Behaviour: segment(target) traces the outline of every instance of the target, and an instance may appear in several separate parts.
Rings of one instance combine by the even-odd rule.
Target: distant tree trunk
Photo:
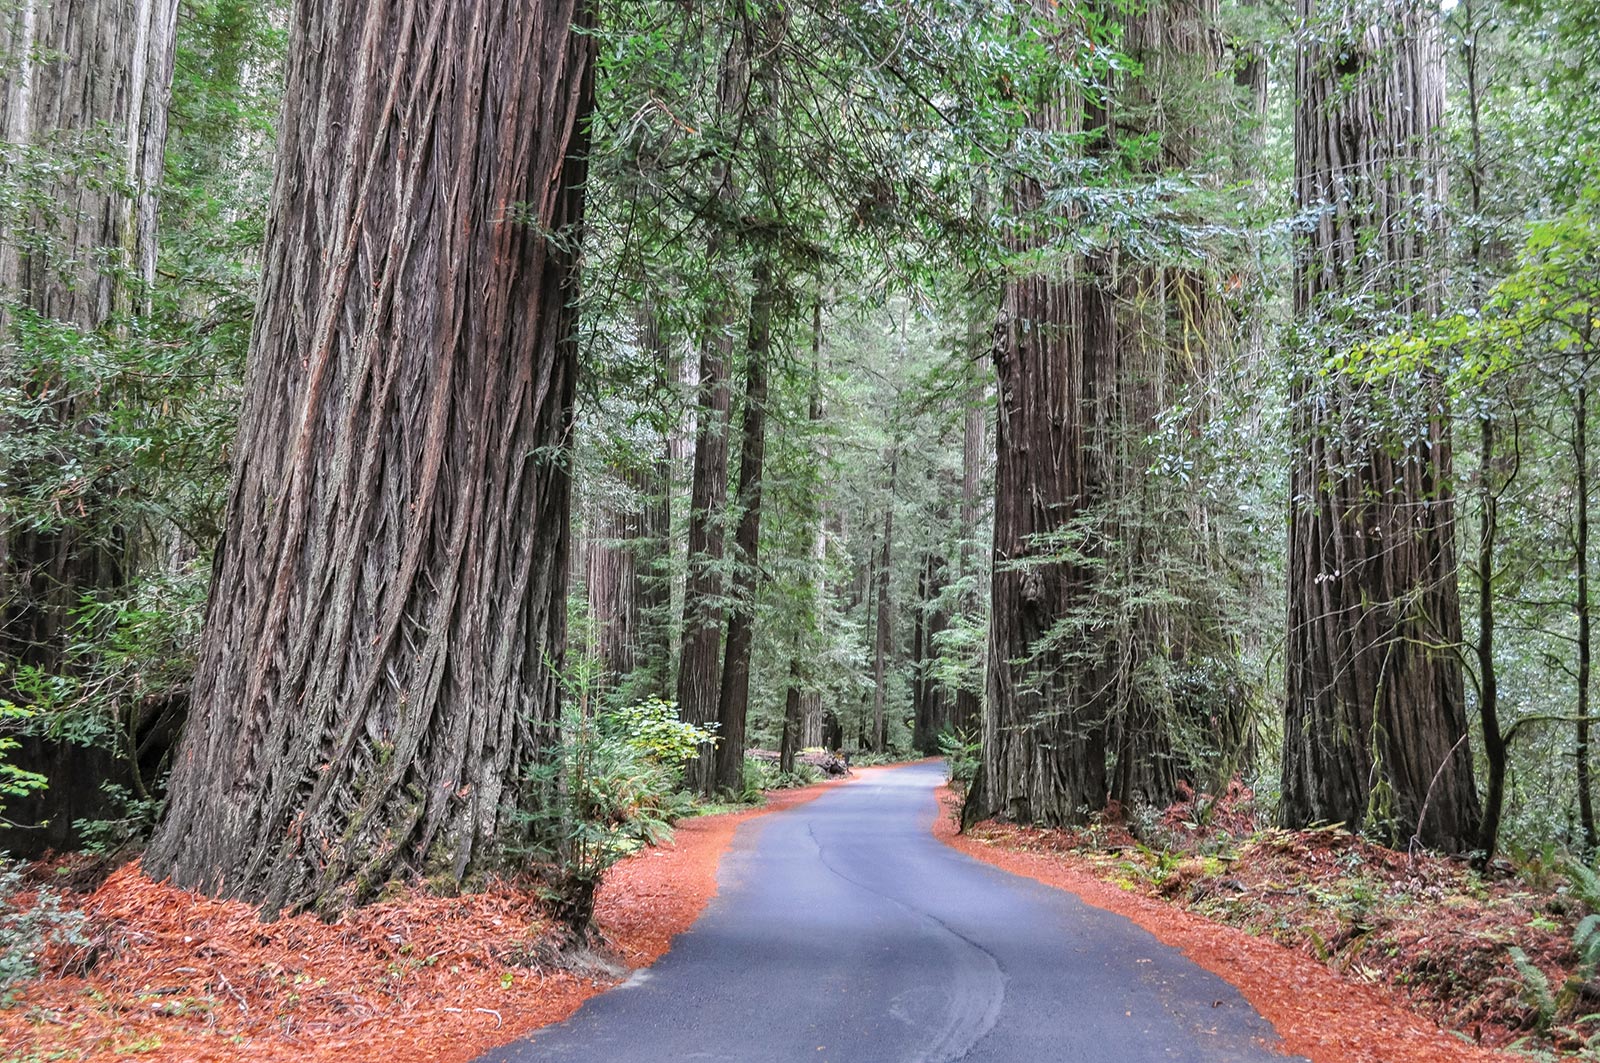
[[[1043,539],[1067,531],[1100,502],[1106,479],[1095,450],[1097,411],[1115,384],[1111,301],[1078,262],[1061,275],[1032,272],[1007,280],[993,349],[998,388],[991,608],[981,762],[962,814],[967,822],[1000,813],[1016,820],[1058,824],[1075,823],[1104,806],[1107,794],[1105,735],[1106,646],[1091,626],[1070,623],[1072,614],[1090,601],[1094,579],[1090,566],[1063,557],[1060,545]],[[1030,126],[1051,135],[1082,129],[1085,103],[1064,79],[1052,79],[1031,111]],[[1030,178],[1018,176],[1006,191],[1012,211],[1034,218],[1044,209],[1044,190]],[[1047,233],[1016,238],[1010,250],[1022,255],[1050,238]],[[1049,28],[1056,17],[1052,7],[1036,1],[1033,14]],[[1095,545],[1083,541],[1078,548],[1089,553]]]
[[[1307,370],[1291,386],[1298,453],[1291,479],[1289,638],[1281,816],[1288,827],[1328,821],[1385,831],[1397,842],[1415,836],[1428,845],[1459,851],[1476,842],[1479,812],[1467,735],[1460,644],[1450,439],[1438,380],[1424,373],[1425,398],[1408,393],[1400,407],[1425,410],[1403,440],[1364,427],[1377,385]],[[1359,333],[1383,332],[1438,307],[1438,273],[1433,267],[1444,198],[1441,132],[1444,89],[1436,4],[1423,0],[1381,5],[1363,0],[1297,0],[1307,42],[1297,58],[1296,185],[1298,208],[1316,219],[1296,268],[1296,308],[1315,365],[1325,364],[1329,329],[1350,311],[1338,302],[1358,298],[1372,307]]]
[[[157,197],[162,178],[176,38],[177,0],[27,0],[0,13],[5,55],[0,70],[0,146],[8,182],[10,203],[0,209],[0,387],[14,387],[49,419],[28,428],[0,425],[0,436],[21,430],[36,433],[94,431],[84,420],[84,404],[52,360],[71,356],[25,349],[12,307],[91,336],[111,324],[113,315],[134,310],[156,276]],[[30,702],[14,685],[22,667],[56,673],[64,667],[71,615],[83,596],[123,585],[131,563],[129,533],[108,510],[105,485],[90,480],[62,500],[54,522],[41,526],[0,526],[0,701]],[[107,749],[31,736],[8,759],[51,779],[50,789],[7,803],[7,819],[24,830],[7,830],[0,846],[19,856],[75,845],[74,820],[101,818],[109,807],[99,781],[137,786],[125,762]],[[0,455],[0,481],[19,493],[77,457],[64,454],[44,459],[46,470]],[[175,723],[164,719],[150,722],[164,736]]]
[[[635,542],[640,536],[640,508],[601,498],[589,508],[588,542],[583,547],[583,563],[590,621],[595,630],[595,653],[600,663],[602,687],[610,689],[635,669],[640,620]],[[619,469],[613,471],[623,481],[630,479],[629,470]]]
[[[914,749],[926,755],[938,754],[939,737],[949,726],[946,691],[933,673],[938,657],[936,647],[938,636],[944,630],[946,619],[939,604],[946,576],[944,559],[930,553],[921,566],[918,583],[918,606],[914,612],[913,665]]]
[[[785,707],[780,743],[779,760],[780,772],[793,773],[796,755],[801,743],[803,721],[802,692],[801,681],[802,677],[800,661],[798,655],[790,657],[789,682],[786,692]]]
[[[758,555],[763,483],[767,395],[767,364],[770,357],[772,312],[776,295],[768,266],[759,260],[753,270],[754,290],[751,301],[737,499],[739,519],[735,534],[735,567],[732,590],[733,605],[728,620],[725,661],[722,670],[717,716],[719,741],[716,754],[716,786],[736,790],[742,787],[751,657],[754,635],[756,596],[760,575]]]
[[[390,878],[423,874],[459,880],[491,855],[528,763],[556,741],[557,678],[564,638],[569,496],[566,460],[576,368],[572,240],[582,212],[594,40],[574,3],[485,0],[472,9],[444,0],[300,0],[291,16],[288,76],[265,267],[224,539],[218,554],[195,682],[194,709],[173,776],[171,806],[143,861],[147,872],[189,888],[261,902],[268,913],[311,906],[326,911],[371,898]]]
[[[724,521],[727,502],[731,400],[730,386],[733,339],[728,327],[733,319],[732,287],[711,297],[710,314],[701,338],[696,430],[688,530],[688,571],[685,584],[676,698],[681,719],[701,726],[716,722],[722,686]],[[728,44],[718,71],[718,112],[720,121],[742,122],[749,98],[753,41],[748,23],[742,23]],[[717,755],[714,747],[708,747],[686,767],[686,783],[690,789],[709,795],[716,789]],[[736,175],[727,159],[718,159],[712,167],[710,197],[729,210],[737,194]],[[706,256],[714,264],[730,261],[734,238],[714,219]]]
[[[966,398],[962,454],[962,477],[960,503],[960,576],[971,587],[964,597],[961,610],[971,616],[981,611],[981,573],[976,546],[979,530],[983,473],[988,454],[986,434],[988,406],[988,384],[992,372],[988,350],[980,346],[978,336],[972,336],[968,343],[971,379]],[[981,695],[969,683],[961,683],[955,688],[951,725],[958,730],[972,730],[981,725]]]
[[[1578,628],[1577,651],[1577,712],[1575,744],[1576,778],[1580,823],[1585,853],[1593,853],[1597,844],[1591,775],[1590,732],[1590,692],[1592,665],[1592,644],[1590,603],[1589,526],[1590,480],[1587,455],[1588,392],[1586,383],[1580,381],[1575,395],[1574,410],[1573,457],[1575,465],[1576,593],[1575,609]]]
[[[783,740],[799,748],[821,744],[821,694],[816,688],[815,669],[808,669],[804,661],[806,639],[798,636],[790,662],[791,692],[796,698],[792,705],[786,700]],[[813,494],[810,500],[815,510],[811,557],[811,621],[816,639],[822,637],[827,607],[826,559],[827,543],[827,512],[823,497],[824,473],[829,457],[825,443],[819,443],[815,476],[811,483]],[[808,406],[808,422],[813,432],[819,435],[824,413],[822,349],[822,296],[819,292],[813,304],[811,390]],[[796,715],[791,719],[791,708]]]
[[[876,574],[876,616],[874,644],[872,742],[873,751],[881,753],[887,750],[887,723],[885,707],[885,685],[893,635],[891,602],[892,552],[896,482],[899,456],[897,450],[891,450],[889,462],[889,487],[884,519],[884,534],[880,544]]]

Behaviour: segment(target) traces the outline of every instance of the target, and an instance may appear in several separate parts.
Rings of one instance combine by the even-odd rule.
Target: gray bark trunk
[[[189,888],[258,901],[269,912],[367,901],[390,879],[420,873],[460,879],[491,856],[527,763],[556,741],[557,683],[565,626],[569,492],[566,461],[575,371],[572,235],[581,217],[587,116],[593,99],[592,41],[572,0],[529,3],[506,0],[300,0],[292,15],[286,90],[265,267],[224,539],[217,555],[189,723],[174,773],[169,810],[144,860],[147,872]]]
[[[1370,384],[1306,370],[1291,388],[1298,456],[1292,471],[1286,716],[1281,815],[1286,826],[1338,821],[1447,849],[1465,849],[1476,841],[1479,811],[1467,734],[1461,665],[1450,436],[1439,381],[1424,373],[1425,400],[1411,393],[1398,405]],[[1311,362],[1321,366],[1330,352],[1358,337],[1333,330],[1343,301],[1360,298],[1360,336],[1402,328],[1411,316],[1437,311],[1444,177],[1442,142],[1444,83],[1437,5],[1426,0],[1298,0],[1304,43],[1297,60],[1296,200],[1315,219],[1296,268],[1296,304]],[[1386,407],[1424,410],[1400,441],[1362,424],[1380,401]]]

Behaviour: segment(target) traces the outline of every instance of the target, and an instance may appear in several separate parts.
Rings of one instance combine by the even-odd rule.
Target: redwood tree
[[[1086,543],[1062,549],[1072,530],[1095,505],[1106,481],[1098,462],[1096,413],[1114,383],[1115,349],[1110,343],[1112,307],[1107,293],[1087,276],[1083,255],[1011,276],[1006,285],[993,349],[998,388],[992,590],[981,764],[963,815],[969,820],[999,813],[1023,821],[1065,824],[1105,805],[1105,647],[1095,632],[1070,623],[1073,614],[1091,600],[1094,579]],[[1012,179],[1005,195],[1018,224],[1009,249],[1023,260],[1051,246],[1061,227],[1047,212],[1045,188],[1026,173]],[[1085,125],[1085,102],[1063,70],[1043,74],[1029,125],[1042,141],[1073,133]],[[1050,7],[1033,4],[1041,35],[1055,28]],[[1052,35],[1060,48],[1070,45],[1071,34]]]
[[[17,428],[37,440],[91,430],[83,395],[74,393],[72,366],[59,363],[82,355],[71,342],[62,353],[41,348],[18,327],[34,317],[49,323],[38,333],[96,336],[142,301],[142,290],[155,282],[158,212],[176,42],[177,0],[30,1],[0,12],[0,137],[7,202],[0,216],[0,388],[16,388],[42,419]],[[129,535],[109,513],[107,488],[89,473],[53,492],[54,516],[32,521],[0,521],[0,700],[29,701],[13,684],[23,667],[50,673],[63,669],[72,612],[84,596],[123,585],[129,569]],[[102,778],[127,782],[126,770],[103,748],[28,737],[14,759],[48,776],[55,785],[30,799],[9,802],[8,818],[31,829],[8,833],[4,847],[20,853],[73,844],[73,822],[106,815],[106,798],[94,784]],[[50,450],[30,460],[10,452],[0,458],[0,481],[19,493],[77,463],[74,455]]]
[[[1286,716],[1281,815],[1288,826],[1337,821],[1455,850],[1472,845],[1479,816],[1467,730],[1461,664],[1450,438],[1439,381],[1427,368],[1375,378],[1368,373],[1318,371],[1332,353],[1439,308],[1438,256],[1444,187],[1441,132],[1445,88],[1437,4],[1424,0],[1297,0],[1303,42],[1297,52],[1296,197],[1308,229],[1296,270],[1295,305],[1309,366],[1292,385],[1297,457],[1292,471]]]
[[[458,879],[484,860],[517,798],[520,773],[553,737],[567,576],[569,483],[565,460],[576,361],[570,305],[592,83],[591,42],[575,0],[299,0],[294,7],[273,207],[224,539],[217,554],[188,727],[173,775],[171,804],[144,860],[147,871],[190,888],[262,902],[268,911],[363,901],[393,877],[422,872]]]
[[[738,522],[736,527],[732,603],[728,619],[724,664],[721,671],[717,717],[719,741],[716,753],[715,786],[738,791],[742,786],[751,661],[755,632],[756,592],[760,576],[759,559],[768,395],[768,364],[771,357],[773,306],[777,295],[769,265],[759,259],[753,268],[753,293],[751,298],[746,357],[746,380],[740,443],[740,466],[736,499]]]

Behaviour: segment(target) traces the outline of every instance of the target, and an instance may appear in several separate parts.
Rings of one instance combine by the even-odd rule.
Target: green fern
[[[1574,932],[1573,945],[1579,960],[1579,974],[1585,979],[1592,978],[1600,968],[1600,914],[1590,914],[1579,922]]]
[[[1547,975],[1530,960],[1522,949],[1512,945],[1507,951],[1520,979],[1520,995],[1522,1000],[1536,1011],[1538,1016],[1538,1028],[1542,1031],[1548,1029],[1554,1020],[1558,1009],[1558,1003],[1555,992]]]
[[[1580,861],[1570,860],[1565,863],[1563,870],[1569,880],[1572,895],[1583,902],[1593,912],[1600,912],[1600,874]]]

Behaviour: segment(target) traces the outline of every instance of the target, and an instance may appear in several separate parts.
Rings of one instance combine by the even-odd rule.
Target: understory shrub
[[[689,800],[679,792],[681,764],[693,751],[714,738],[708,731],[678,720],[674,704],[655,699],[590,716],[571,708],[562,717],[560,755],[530,769],[528,779],[533,793],[543,796],[535,807],[516,816],[517,838],[507,850],[546,863],[547,899],[569,941],[580,944],[590,939],[595,893],[606,871],[632,851],[670,838],[670,824],[690,810]]]

